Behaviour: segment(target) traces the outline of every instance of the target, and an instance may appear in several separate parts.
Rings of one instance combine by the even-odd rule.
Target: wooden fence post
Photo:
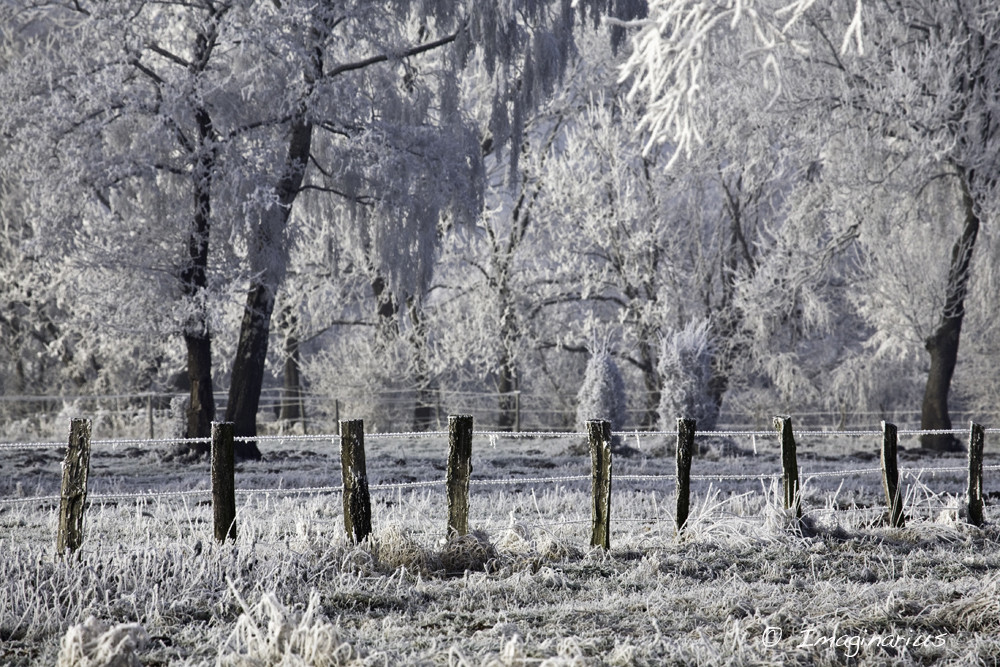
[[[793,434],[791,416],[776,416],[773,421],[774,427],[780,434],[782,465],[783,493],[784,505],[786,509],[794,508],[796,517],[801,520],[802,514],[799,490],[800,490],[796,451],[796,445]]]
[[[448,419],[449,435],[449,455],[447,472],[448,526],[447,533],[450,538],[452,535],[463,536],[468,533],[469,487],[472,468],[471,461],[471,448],[473,425],[473,417],[469,415],[450,415]]]
[[[74,552],[82,545],[83,533],[83,521],[87,492],[87,483],[89,471],[90,446],[92,423],[89,419],[75,418],[71,420],[69,443],[63,465],[59,519],[56,550],[58,556],[63,556],[66,551]]]
[[[347,535],[354,543],[360,543],[372,533],[371,509],[365,458],[363,420],[344,420],[339,422],[341,442],[341,454],[343,487],[344,523]]]
[[[983,487],[983,454],[985,438],[985,429],[980,425],[972,422],[970,430],[969,453],[969,466],[967,500],[968,504],[967,517],[969,523],[976,526],[982,526],[984,519],[983,512],[984,508]]]
[[[233,422],[211,422],[211,467],[214,537],[216,541],[221,543],[228,539],[236,540],[235,471],[235,436],[235,427]]]
[[[903,528],[905,524],[903,509],[902,491],[900,487],[897,461],[898,439],[896,426],[882,420],[883,440],[881,451],[881,465],[883,480],[883,486],[889,511],[889,525],[894,528]]]
[[[611,449],[612,434],[610,421],[602,420],[591,420],[586,422],[592,461],[592,531],[591,545],[603,547],[606,551],[610,549],[610,517],[612,460]]]
[[[692,419],[677,418],[676,464],[676,534],[680,534],[688,518],[690,505],[690,472],[696,425],[696,421]]]

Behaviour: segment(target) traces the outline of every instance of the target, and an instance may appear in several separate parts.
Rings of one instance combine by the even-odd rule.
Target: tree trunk
[[[376,303],[376,349],[384,349],[388,346],[389,342],[397,339],[399,335],[398,310],[397,300],[388,287],[384,278],[377,273],[371,284],[372,290]],[[378,271],[372,267],[371,271]]]
[[[204,109],[196,109],[200,148],[192,175],[194,210],[191,230],[188,239],[188,256],[186,265],[180,276],[183,293],[196,303],[197,314],[185,324],[184,338],[187,350],[187,370],[190,392],[187,420],[187,438],[208,438],[211,434],[211,424],[215,417],[212,375],[211,335],[200,297],[207,288],[207,271],[211,217],[211,192],[215,153],[209,146],[213,132],[211,117]],[[189,450],[198,454],[208,454],[209,448],[207,443],[192,444]]]
[[[965,219],[962,234],[953,247],[948,279],[946,299],[937,330],[925,340],[925,346],[930,355],[931,361],[921,412],[921,430],[946,430],[952,427],[948,409],[948,395],[958,356],[960,335],[964,317],[964,301],[967,294],[970,277],[970,265],[980,225],[980,220],[974,208],[966,173],[960,170],[963,204]],[[921,437],[922,448],[939,451],[959,451],[963,446],[953,434],[928,434]]]
[[[661,380],[658,373],[652,349],[647,339],[640,342],[639,347],[640,364],[646,393],[646,409],[642,419],[642,427],[647,428],[654,428],[659,420],[659,407],[662,391]]]
[[[209,337],[186,334],[184,338],[187,350],[187,366],[190,389],[190,399],[187,412],[187,438],[206,438],[211,436],[211,425],[216,415],[211,370],[211,342]],[[189,448],[201,454],[209,453],[209,443],[195,443]]]
[[[252,438],[257,436],[256,418],[263,381],[269,336],[270,322],[275,300],[273,291],[256,280],[248,294],[232,376],[226,413],[226,421],[233,422],[236,438]],[[260,460],[261,454],[255,440],[237,440],[235,450],[238,459]]]
[[[284,167],[275,189],[277,205],[263,212],[258,238],[251,240],[252,252],[260,255],[250,263],[262,261],[249,290],[233,369],[225,420],[234,423],[236,438],[256,438],[256,418],[263,381],[269,338],[271,317],[275,303],[276,292],[286,268],[277,264],[286,260],[285,248],[274,248],[269,246],[285,243],[284,230],[287,226],[293,204],[301,186],[310,153],[312,126],[303,117],[292,125]],[[258,460],[262,457],[255,440],[236,440],[236,458]]]
[[[413,426],[415,431],[424,431],[431,430],[437,423],[436,397],[432,386],[429,367],[426,356],[426,327],[420,316],[416,299],[410,298],[406,301],[412,326],[412,331],[409,337],[413,356],[414,372],[414,381],[416,389]]]
[[[516,309],[513,296],[507,280],[510,265],[513,260],[513,251],[520,239],[511,238],[502,264],[497,266],[497,293],[500,311],[500,329],[499,333],[500,355],[497,384],[499,414],[498,419],[498,431],[513,431],[517,421],[518,400],[514,393],[517,388],[517,370],[513,357],[513,350],[520,336],[520,328],[516,316]],[[527,225],[526,214],[520,224]]]
[[[497,380],[498,401],[499,405],[498,430],[503,431],[513,431],[516,423],[517,400],[514,393],[516,389],[515,380],[515,370],[506,349],[503,349]],[[504,348],[506,342],[502,341],[502,345]]]
[[[305,416],[302,404],[302,393],[300,371],[300,361],[299,340],[297,336],[297,319],[290,307],[284,311],[284,345],[283,388],[281,404],[279,412],[279,420],[293,424],[297,422],[302,422],[304,427]]]

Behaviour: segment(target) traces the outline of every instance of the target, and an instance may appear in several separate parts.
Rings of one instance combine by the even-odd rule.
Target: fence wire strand
[[[93,503],[112,501],[194,496],[211,494],[211,489],[179,491],[92,494],[87,501]],[[473,431],[474,435],[489,438],[493,444],[498,439],[557,438],[587,438],[587,433],[564,431]],[[568,476],[469,480],[472,486],[491,486],[534,484],[558,484],[592,479],[590,475],[572,475]],[[91,445],[117,447],[129,445],[137,446],[170,444],[210,443],[212,438],[175,438],[143,439],[126,438],[92,440]],[[321,487],[236,489],[240,495],[265,494],[304,494],[339,493],[343,489],[337,485]],[[780,472],[749,474],[693,474],[689,479],[701,481],[729,481],[774,480],[781,477]],[[341,437],[337,434],[316,434],[312,435],[271,435],[236,438],[236,441],[336,441]],[[753,438],[762,437],[776,440],[777,432],[773,430],[743,430],[739,431],[696,431],[695,437]],[[799,437],[873,437],[883,435],[881,430],[822,431],[807,430],[794,433]],[[899,473],[913,478],[925,475],[968,472],[968,466],[901,467]],[[449,437],[449,431],[425,431],[427,432],[367,433],[367,439],[400,439]],[[876,474],[881,473],[881,468],[859,468],[853,469],[799,473],[806,479]],[[424,481],[375,483],[369,486],[372,490],[419,488],[445,486],[445,479]],[[66,442],[0,442],[0,451],[65,448]],[[60,500],[58,495],[0,498],[0,506],[28,503],[45,503]],[[674,475],[642,475],[626,474],[614,476],[615,480],[642,482],[661,481],[674,484]],[[615,436],[626,438],[675,437],[676,431],[633,431],[614,431]],[[899,430],[897,435],[906,436],[933,434],[965,435],[968,429],[941,429],[937,430]],[[1000,471],[1000,465],[983,465],[983,471]],[[986,428],[986,433],[1000,433],[1000,428]]]

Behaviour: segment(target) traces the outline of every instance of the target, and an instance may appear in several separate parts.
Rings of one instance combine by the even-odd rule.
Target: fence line
[[[60,495],[0,499],[0,506],[60,500],[58,553],[75,551],[81,543],[84,507],[103,502],[212,495],[216,541],[235,539],[235,496],[343,493],[345,526],[354,541],[363,541],[371,532],[370,496],[365,463],[363,423],[359,420],[340,421],[340,435],[265,436],[261,438],[289,441],[340,440],[343,487],[329,486],[282,488],[235,489],[233,424],[214,422],[210,439],[120,439],[91,441],[91,420],[73,419]],[[654,436],[667,437],[669,432],[612,432],[608,421],[597,420],[586,422],[593,467],[590,475],[472,480],[469,461],[472,434],[472,416],[449,416],[449,431],[377,433],[369,437],[392,439],[448,436],[451,450],[447,479],[410,482],[389,482],[371,485],[370,490],[447,486],[449,535],[468,532],[468,487],[576,482],[591,479],[593,496],[591,545],[610,549],[612,435],[636,438]],[[178,491],[94,494],[88,498],[87,482],[91,444],[117,446],[128,444],[149,445],[179,442],[209,442],[211,446],[212,488]],[[774,417],[774,424],[780,435],[782,473],[690,475],[690,465],[681,466],[682,453],[689,462],[691,453],[687,444],[682,452],[681,441],[692,442],[695,436],[752,437],[763,436],[776,436],[774,431],[696,431],[694,420],[678,419],[677,474],[628,474],[617,476],[618,481],[649,482],[674,482],[678,497],[677,534],[683,530],[682,507],[688,507],[689,480],[783,480],[785,509],[794,509],[799,528],[803,519],[795,441],[790,417]],[[897,435],[962,434],[965,430],[898,431],[894,425],[883,422],[881,431],[801,431],[799,437],[883,436],[882,467],[821,471],[803,475],[808,479],[881,473],[895,528],[903,528],[903,508],[897,485]],[[903,474],[917,480],[920,476],[967,471],[969,478],[967,521],[977,526],[982,524],[982,471],[1000,469],[1000,465],[983,466],[982,453],[985,429],[972,422],[970,431],[969,466],[927,466],[901,469]],[[584,433],[480,431],[494,444],[499,437],[583,437]],[[2,443],[0,449],[27,449],[63,446],[59,443]],[[928,509],[917,505],[911,511]]]
[[[177,491],[89,494],[88,505],[114,500],[140,500],[205,495],[211,495],[212,488]],[[507,486],[525,484],[554,484],[590,480],[590,475],[494,479],[471,479],[470,486]],[[234,491],[241,495],[266,494],[281,495],[339,493],[343,490],[341,486],[321,486],[317,487],[294,487],[238,488]],[[690,474],[691,481],[748,481],[780,478],[781,474],[777,472],[752,474]],[[436,480],[405,482],[390,482],[370,484],[368,489],[375,490],[398,489],[445,486],[446,480]],[[832,477],[856,475],[877,474],[881,472],[880,467],[804,473],[803,478]],[[644,482],[659,481],[673,483],[677,480],[674,474],[619,474],[614,476],[614,480]],[[900,473],[915,477],[926,473],[932,475],[948,472],[967,472],[967,468],[957,466],[933,467],[901,468]],[[41,504],[60,500],[60,495],[0,498],[0,506],[33,503]],[[1000,464],[983,465],[984,471],[1000,471]],[[331,475],[340,470],[331,468]]]

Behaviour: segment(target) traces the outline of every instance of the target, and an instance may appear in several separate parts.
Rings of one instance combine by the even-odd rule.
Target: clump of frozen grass
[[[777,480],[773,480],[768,488],[764,490],[765,501],[762,510],[764,521],[764,534],[773,537],[800,533],[803,527],[810,525],[811,521],[809,517],[799,517],[795,506],[785,508],[784,493]],[[800,503],[805,486],[800,486],[798,496]]]
[[[344,636],[338,627],[329,622],[320,611],[320,598],[316,592],[311,592],[306,609],[300,614],[287,610],[272,592],[264,593],[256,605],[250,607],[239,595],[235,588],[230,586],[243,611],[229,636],[220,648],[217,665],[301,667],[307,666],[328,667],[358,664],[363,660],[361,654]]]
[[[440,555],[441,562],[445,570],[450,573],[461,573],[467,571],[481,571],[491,569],[495,569],[498,564],[498,553],[495,546],[489,539],[485,532],[478,530],[474,530],[464,535],[451,535],[442,548]]]
[[[420,544],[410,535],[406,533],[396,524],[391,524],[379,532],[374,542],[376,556],[379,563],[385,568],[392,570],[397,570],[402,567],[410,571],[418,572],[425,575],[442,568],[440,557]]]
[[[377,533],[373,540],[360,545],[345,555],[343,570],[364,572],[373,568],[383,572],[403,569],[426,576],[447,576],[469,572],[490,572],[526,570],[536,571],[547,563],[581,556],[581,551],[546,533],[536,540],[527,524],[513,522],[495,543],[485,530],[473,530],[464,535],[453,534],[436,549],[425,546],[398,524],[391,524]]]
[[[781,509],[780,500],[765,500],[760,509],[750,506],[759,503],[759,499],[753,492],[723,497],[720,489],[710,484],[704,496],[692,497],[690,513],[678,538],[702,541],[717,541],[731,545],[744,546],[763,540],[771,541],[782,538],[791,532],[796,522],[793,511]],[[764,530],[759,530],[760,522],[758,515],[764,515]],[[754,527],[748,531],[748,523]]]
[[[982,585],[968,595],[963,595],[957,599],[942,606],[934,615],[939,624],[945,627],[958,627],[974,632],[991,631],[1000,626],[1000,575],[995,574],[987,579]]]
[[[61,641],[57,667],[138,667],[141,663],[135,653],[144,649],[148,643],[149,638],[143,627],[137,623],[120,624],[110,628],[94,616],[89,616],[84,622],[70,627]]]
[[[537,539],[529,526],[515,520],[512,515],[510,524],[497,542],[498,559],[512,570],[526,569],[536,572],[547,563],[582,558],[582,550],[558,539],[546,531]]]
[[[364,542],[351,548],[345,550],[341,559],[341,571],[357,574],[363,576],[370,576],[374,574],[378,571],[378,562],[377,555],[372,550],[372,542],[366,539]]]

